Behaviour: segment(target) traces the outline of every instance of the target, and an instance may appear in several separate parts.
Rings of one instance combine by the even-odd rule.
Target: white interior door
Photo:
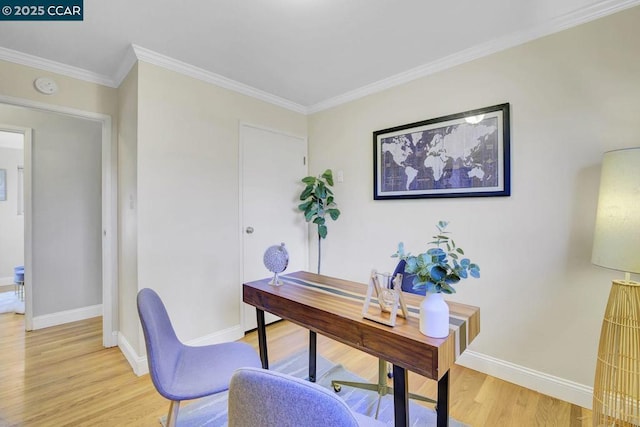
[[[240,161],[242,248],[242,282],[257,280],[272,275],[263,264],[264,251],[270,246],[284,243],[289,255],[289,263],[285,273],[308,269],[308,227],[301,212],[297,210],[298,198],[304,186],[300,181],[307,173],[306,159],[307,139],[245,124],[240,125]],[[243,323],[245,331],[256,328],[255,308],[243,303]],[[267,322],[278,320],[276,316],[266,315]]]

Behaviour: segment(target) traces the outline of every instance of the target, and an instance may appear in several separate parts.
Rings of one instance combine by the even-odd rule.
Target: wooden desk
[[[315,346],[314,333],[318,333],[393,363],[394,412],[395,426],[406,426],[409,421],[408,406],[407,369],[438,382],[437,427],[448,426],[449,388],[448,373],[456,358],[478,334],[480,329],[479,308],[456,303],[449,303],[451,332],[447,338],[437,339],[427,337],[420,333],[417,309],[423,296],[405,293],[404,297],[411,313],[408,319],[398,318],[395,328],[387,326],[362,318],[362,307],[368,285],[306,272],[294,272],[280,277],[284,284],[278,287],[269,285],[270,278],[243,284],[243,301],[256,307],[258,322],[258,338],[263,368],[268,368],[268,360],[264,313],[266,311],[311,330],[309,378],[315,381]]]

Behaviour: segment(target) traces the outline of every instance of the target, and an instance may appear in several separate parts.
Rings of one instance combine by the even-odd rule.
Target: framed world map
[[[510,196],[510,148],[509,103],[498,105],[459,113],[373,132],[374,160],[374,199],[466,197],[493,196]]]

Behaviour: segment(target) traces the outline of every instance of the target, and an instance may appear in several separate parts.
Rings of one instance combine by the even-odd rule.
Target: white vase
[[[444,301],[442,293],[427,293],[420,306],[420,332],[427,336],[434,338],[444,338],[448,336],[449,332],[449,305]]]

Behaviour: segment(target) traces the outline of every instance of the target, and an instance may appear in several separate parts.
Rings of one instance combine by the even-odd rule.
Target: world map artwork
[[[464,123],[450,125],[382,138],[379,143],[381,164],[380,177],[380,189],[382,193],[415,191],[422,192],[442,190],[452,191],[470,189],[494,188],[499,185],[498,117],[488,117],[476,124]]]

